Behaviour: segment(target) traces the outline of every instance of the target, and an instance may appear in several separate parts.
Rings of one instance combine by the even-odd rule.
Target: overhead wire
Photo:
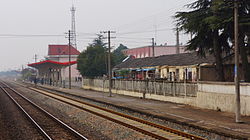
[[[144,31],[138,31],[130,32],[126,32],[116,33],[119,35],[132,34],[137,34],[150,32],[161,31],[173,30],[170,28],[163,28],[161,29],[152,30]]]
[[[10,38],[32,38],[47,37],[65,37],[68,35],[64,34],[0,34],[0,38],[8,39],[8,38],[12,39]],[[81,38],[79,39],[94,39],[94,37],[92,36],[90,36],[91,33],[88,34],[90,35],[76,35]]]
[[[145,37],[145,40],[155,38],[156,43],[158,39],[158,38],[162,38],[164,32],[168,32],[168,34],[173,34],[174,31],[175,33],[175,27],[170,27],[174,25],[170,20],[170,18],[167,13],[170,10],[168,9],[162,12],[148,16],[144,17],[140,19],[127,24],[122,25],[118,27],[116,27],[117,34],[116,34],[118,39],[120,35],[121,36],[123,36],[119,38],[126,39],[126,41],[133,40],[138,40],[138,43],[144,41],[144,39],[140,39],[139,37]]]
[[[66,35],[54,35],[42,34],[38,35],[40,34],[0,34],[0,37],[53,37],[64,36]]]
[[[138,43],[152,43],[149,41],[135,41],[131,40],[133,41],[123,40],[116,40],[116,42],[125,42]]]
[[[134,25],[142,22],[145,23],[147,23],[153,22],[155,21],[151,19],[153,18],[162,19],[166,19],[164,18],[168,19],[169,18],[166,13],[166,12],[170,12],[168,11],[175,8],[171,8],[169,9],[164,10],[160,12],[158,12],[156,13],[142,18],[126,24],[121,25],[115,28],[115,29],[119,29],[130,26],[132,27],[136,26]],[[148,22],[145,22],[146,21]]]
[[[133,37],[126,37],[118,36],[115,38],[119,39],[123,39],[134,40],[150,40],[152,38],[148,38],[144,37],[146,38]]]

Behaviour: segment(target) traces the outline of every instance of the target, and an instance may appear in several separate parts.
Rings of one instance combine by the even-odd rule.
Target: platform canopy
[[[45,60],[45,61],[38,62],[36,63],[28,64],[28,66],[35,68],[38,70],[37,78],[42,79],[46,83],[55,85],[62,84],[62,80],[65,80],[65,78],[63,78],[65,74],[66,67],[70,66],[68,65],[73,65],[77,63],[76,61],[65,62],[61,62],[49,60]]]
[[[58,67],[56,68],[61,67],[63,67],[76,64],[77,63],[76,61],[66,62],[59,62],[50,60],[47,60],[39,62],[36,63],[28,64],[28,66],[33,67],[37,69],[48,67],[47,68],[49,67],[52,68]]]

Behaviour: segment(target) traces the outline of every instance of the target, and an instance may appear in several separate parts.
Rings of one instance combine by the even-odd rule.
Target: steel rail
[[[95,105],[91,104],[68,97],[61,95],[60,95],[53,93],[50,92],[50,93],[63,98],[74,101],[85,105],[93,107],[104,111],[121,116],[125,118],[133,120],[153,127],[158,128],[171,133],[187,138],[195,140],[205,140],[204,138],[190,134],[177,130],[167,127],[157,124],[147,121],[131,116],[111,110]],[[118,122],[118,121],[111,118],[98,113],[78,106],[58,98],[45,94],[39,91],[42,89],[37,90],[36,88],[28,88],[34,91],[38,92],[44,95],[48,96],[52,98],[60,101],[71,105],[89,112],[99,116],[103,117],[112,121],[116,121],[116,122],[121,124],[125,126],[138,131],[153,137],[159,139],[164,139],[163,137],[159,137],[153,134],[148,134],[150,133],[145,132],[145,130],[138,128],[132,128],[130,127],[134,127],[127,124],[126,124],[123,122]],[[48,88],[47,91],[43,89],[42,91],[48,92]]]
[[[19,104],[18,103],[3,87],[0,87],[6,94],[18,107],[25,115],[32,123],[37,129],[39,132],[40,133],[44,136],[43,137],[49,140],[53,140],[52,139],[41,127],[28,113],[23,109],[25,108],[21,108],[23,107]]]
[[[36,104],[27,98],[11,87],[5,83],[4,82],[0,82],[3,84],[8,88],[14,92],[25,100],[27,101],[35,107],[37,108],[48,116],[54,120],[59,124],[70,131],[70,132],[76,136],[80,139],[87,140],[87,138],[69,126],[65,123],[54,116]],[[5,92],[10,97],[14,100],[13,96],[12,98],[11,95],[7,92],[9,91],[7,91],[1,87]],[[46,135],[47,136],[49,137],[49,135],[43,130],[43,131]],[[31,117],[23,108],[21,109],[24,110],[28,116],[29,115]],[[35,122],[33,118],[32,120],[39,126],[38,123]],[[20,107],[22,106],[20,105],[15,101]],[[52,138],[48,139],[51,140],[52,140]],[[40,128],[42,129],[43,128],[39,127]]]
[[[125,122],[120,121],[110,117],[94,111],[81,107],[69,102],[65,101],[61,99],[56,98],[52,96],[41,93],[42,94],[46,96],[62,102],[68,104],[77,108],[88,112],[101,117],[111,121],[122,125],[129,128],[137,131],[152,137],[157,139],[164,140],[168,140],[170,139],[166,139],[166,138],[155,134],[148,131],[146,131],[143,129],[136,127]],[[37,92],[39,91],[33,90]]]

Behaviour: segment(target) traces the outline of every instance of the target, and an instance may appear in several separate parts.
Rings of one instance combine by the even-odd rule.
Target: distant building
[[[168,55],[164,55],[156,57],[139,58],[135,59],[130,59],[117,65],[113,69],[113,74],[114,78],[121,78],[134,80],[157,79],[164,79],[170,81],[182,81],[186,80],[188,81],[211,80],[215,79],[214,74],[215,72],[213,68],[215,62],[214,57],[210,55],[205,58],[198,57],[196,52],[191,53],[185,53]],[[212,69],[209,68],[212,67]]]
[[[50,60],[60,62],[68,62],[69,60],[69,46],[67,45],[49,45],[48,50],[48,56],[44,57],[48,60]],[[77,58],[80,53],[77,49],[72,46],[70,46],[71,61],[75,62],[76,60],[77,62]],[[80,77],[80,74],[77,69],[77,64],[75,64],[71,66],[71,78]],[[68,75],[69,71],[68,67],[66,67],[63,69],[64,73],[62,73],[64,78],[68,79]]]
[[[48,55],[46,56],[44,61],[42,61],[35,63],[29,64],[28,66],[38,69],[38,78],[43,79],[45,83],[46,82],[55,85],[53,84],[59,85],[69,80],[69,65],[71,65],[71,77],[72,81],[81,77],[80,74],[77,69],[77,58],[80,53],[77,49],[71,46],[65,45],[49,45],[48,50]],[[70,55],[71,60],[69,62],[69,53]]]
[[[178,47],[175,45],[158,45],[160,46],[155,46],[154,48],[154,52],[155,56],[154,54],[155,58],[156,56],[167,55],[181,53],[186,53],[189,51],[185,51],[185,46],[179,46],[179,53],[178,51]],[[143,47],[135,48],[123,50],[123,53],[128,56],[134,56],[136,58],[142,58],[149,57],[153,57],[153,47],[151,46],[145,46]]]
[[[129,58],[125,61],[117,65],[113,69],[113,77],[119,79],[143,80],[148,79],[161,79],[169,81],[175,81],[180,82],[185,80],[190,81],[216,81],[218,80],[216,67],[215,62],[215,58],[212,54],[208,54],[204,57],[197,56],[197,52],[192,52],[190,53],[184,53],[168,55],[164,55],[155,57],[137,58],[138,59]],[[234,58],[234,53],[226,56],[222,58],[223,64],[225,81],[230,82],[234,82],[234,73],[235,69]],[[240,74],[239,73],[239,78],[241,82],[245,81],[242,67],[240,59],[240,65],[238,69]],[[248,61],[250,61],[250,57],[248,57]]]

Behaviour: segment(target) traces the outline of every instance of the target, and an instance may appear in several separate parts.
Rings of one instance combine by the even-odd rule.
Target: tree
[[[105,74],[107,74],[107,52],[106,43],[104,43],[101,35],[97,35],[99,36],[95,39],[94,39],[92,44],[89,44],[89,45],[85,51],[81,52],[82,53],[78,56],[77,63],[77,68],[81,74],[83,76],[92,78],[102,76]],[[111,63],[113,64],[112,60]]]
[[[32,77],[32,75],[36,75],[36,71],[33,69],[30,68],[26,68],[22,70],[21,72],[22,76],[22,80],[23,79],[27,80]]]
[[[210,53],[214,54],[216,62],[217,78],[217,80],[221,81],[225,80],[224,76],[224,72],[222,62],[221,51],[222,51],[219,45],[220,38],[219,34],[219,30],[218,28],[214,28],[209,24],[210,20],[207,18],[213,16],[213,13],[211,9],[211,4],[212,4],[211,0],[197,0],[197,1],[188,5],[187,4],[188,8],[193,9],[193,11],[185,12],[177,12],[175,16],[177,20],[177,24],[180,28],[180,29],[185,31],[186,33],[190,33],[194,34],[194,38],[189,41],[187,47],[188,50],[197,50],[199,55],[205,57],[206,53]]]
[[[245,80],[246,81],[250,82],[250,68],[248,60],[249,51],[248,46],[248,42],[245,43],[245,39],[248,35],[250,31],[249,29],[250,23],[250,16],[249,12],[250,12],[249,8],[250,4],[249,0],[238,0],[239,10],[239,41],[240,55],[242,67],[243,76]],[[225,35],[225,41],[230,40],[233,44],[234,40],[234,17],[233,13],[234,7],[234,1],[232,0],[213,0],[213,3],[211,7],[215,14],[217,12],[216,17],[212,18],[214,19],[218,19],[213,22],[211,22],[211,25],[219,27],[223,30],[223,34]],[[229,48],[233,49],[233,45]]]
[[[124,53],[122,51],[126,49],[128,49],[128,47],[123,45],[124,44],[120,44],[118,48],[113,51],[113,53],[115,65],[120,64],[126,57]]]
[[[233,51],[232,50],[233,46],[228,44],[233,44],[233,27],[234,23],[233,16],[233,1],[223,0],[198,0],[193,3],[188,5],[188,8],[192,9],[192,11],[186,12],[180,12],[176,13],[175,17],[177,20],[177,25],[183,30],[187,33],[194,33],[194,38],[188,42],[187,50],[198,50],[198,55],[205,56],[207,52],[214,54],[216,62],[217,77],[219,81],[224,81],[223,60],[223,56]],[[239,0],[240,29],[239,37],[240,43],[240,52],[242,62],[242,66],[245,80],[250,82],[249,65],[247,59],[247,44],[244,44],[244,39],[249,32],[249,17],[249,0]]]

